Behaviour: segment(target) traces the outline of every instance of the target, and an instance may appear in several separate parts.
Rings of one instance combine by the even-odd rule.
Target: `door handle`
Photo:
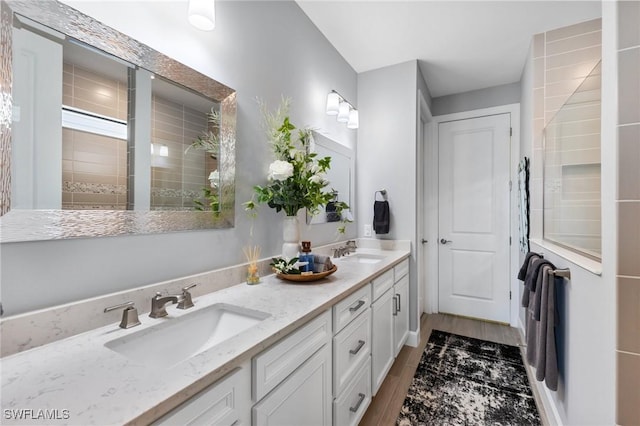
[[[396,292],[397,300],[397,312],[401,312],[401,295],[397,293]]]
[[[398,307],[397,298],[395,294],[393,297],[392,315],[395,316],[397,316],[398,312]]]
[[[362,348],[365,344],[365,341],[361,340],[359,340],[357,345],[356,348],[349,350],[349,353],[353,355],[356,355]]]
[[[364,400],[366,396],[365,394],[361,393],[358,394],[359,398],[359,399],[355,406],[350,407],[349,410],[354,413],[357,412],[360,406]]]
[[[445,244],[453,242],[451,240],[447,240],[443,238],[441,240],[440,238],[440,243],[444,245]]]
[[[424,244],[428,243],[428,240],[427,240],[423,238],[422,240],[421,238],[421,243]]]
[[[352,312],[354,312],[361,308],[365,303],[363,300],[359,300],[354,306],[349,307],[349,311]]]

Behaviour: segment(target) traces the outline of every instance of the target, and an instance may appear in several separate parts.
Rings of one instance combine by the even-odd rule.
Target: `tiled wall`
[[[619,1],[618,6],[618,191],[617,195],[618,221],[618,242],[617,295],[618,299],[617,378],[617,423],[621,425],[640,425],[640,165],[640,1]]]
[[[543,167],[545,163],[543,145],[545,128],[556,115],[560,107],[564,104],[596,66],[601,59],[601,18],[535,35],[533,43],[533,86],[534,90],[533,153],[531,176],[531,238],[543,239]],[[573,219],[582,220],[580,216],[586,214],[590,221],[599,222],[599,206],[595,207],[592,212],[582,204],[573,210],[577,213]],[[577,180],[573,180],[567,184],[578,184]],[[590,141],[581,138],[582,143]],[[599,193],[599,188],[593,190]],[[597,228],[598,224],[592,225]]]
[[[165,144],[168,148],[168,157],[160,157],[156,155],[152,158],[151,195],[151,210],[169,210],[193,207],[193,199],[202,197],[202,188],[209,185],[208,177],[210,172],[217,168],[217,161],[211,158],[200,150],[190,149],[185,155],[185,150],[208,126],[206,114],[192,109],[184,105],[154,95],[152,113],[152,142],[157,146]]]
[[[62,208],[75,210],[86,209],[126,209],[127,141],[123,140],[65,128],[63,132],[63,157]],[[63,69],[63,104],[105,116],[123,120],[127,120],[127,82],[119,82],[66,62]]]

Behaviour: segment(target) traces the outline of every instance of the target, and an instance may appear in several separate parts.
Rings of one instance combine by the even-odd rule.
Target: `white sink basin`
[[[144,365],[161,368],[166,368],[186,360],[235,336],[266,319],[270,315],[266,313],[226,304],[217,304],[198,310],[180,317],[165,317],[159,324],[114,340],[107,342],[105,346],[133,361]]]
[[[379,262],[386,257],[384,256],[372,254],[360,253],[354,253],[356,254],[351,254],[340,258],[340,260],[344,261],[361,263],[370,264],[374,264]]]

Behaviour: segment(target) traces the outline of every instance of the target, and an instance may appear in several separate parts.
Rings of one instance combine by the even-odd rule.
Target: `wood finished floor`
[[[404,346],[362,419],[359,426],[394,426],[423,352],[432,330],[436,329],[469,337],[511,345],[520,345],[521,341],[518,330],[508,326],[471,319],[443,314],[423,314],[421,320],[420,335],[420,342],[417,348]],[[541,405],[536,390],[532,387],[544,426],[548,424],[544,412],[540,409]],[[531,383],[531,376],[528,377]]]

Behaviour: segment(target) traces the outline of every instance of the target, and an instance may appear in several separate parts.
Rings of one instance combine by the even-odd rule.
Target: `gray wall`
[[[415,247],[416,237],[416,219],[417,103],[417,91],[419,86],[426,90],[426,86],[418,71],[417,60],[403,63],[359,74],[358,82],[358,94],[360,113],[359,145],[356,159],[357,205],[357,214],[358,236],[364,237],[364,224],[372,224],[374,195],[377,190],[386,189],[391,213],[390,232],[379,236],[374,233],[374,238],[411,240],[412,244],[412,255],[410,261],[410,306],[411,330],[417,330],[417,288]]]
[[[261,245],[263,257],[280,254],[282,241],[282,217],[266,207],[260,209],[257,220],[248,219],[240,204],[250,198],[253,185],[265,182],[271,154],[263,134],[256,96],[275,108],[283,94],[294,100],[291,116],[293,122],[300,126],[309,125],[351,148],[355,147],[357,133],[325,114],[326,95],[333,88],[352,101],[357,98],[357,75],[309,20],[294,2],[267,1],[217,2],[217,26],[214,32],[201,32],[191,27],[186,20],[186,2],[121,2],[116,6],[108,2],[83,2],[66,0],[68,4],[237,90],[238,100],[237,133],[236,224],[234,229],[163,234],[3,244],[1,248],[1,293],[5,316],[130,288],[244,262],[242,247],[248,244]],[[336,240],[335,223],[302,227],[302,235],[318,245]],[[342,239],[355,237],[355,225],[350,225]]]
[[[521,91],[519,82],[508,84],[455,94],[433,98],[431,107],[432,113],[434,116],[467,111],[511,104],[520,102]]]

